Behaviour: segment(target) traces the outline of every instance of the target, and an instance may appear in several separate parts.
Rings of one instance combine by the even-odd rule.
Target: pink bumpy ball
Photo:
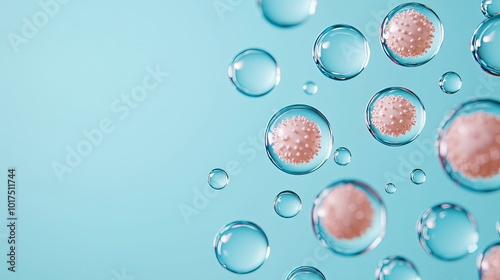
[[[471,178],[487,178],[495,176],[500,173],[500,117],[495,115],[481,111],[467,115],[458,116],[451,124],[444,137],[446,157],[454,171],[458,171],[462,174]]]
[[[484,259],[481,264],[481,268],[482,274],[481,280],[500,280],[500,249],[497,249],[494,251],[485,258]]]
[[[280,159],[284,161],[288,164],[293,164],[298,165],[304,163],[308,163],[317,155],[319,150],[321,147],[321,133],[318,126],[315,122],[309,120],[305,117],[301,116],[296,116],[281,121],[277,127],[272,130],[271,143],[273,143],[273,149]]]
[[[372,224],[374,212],[370,201],[366,193],[362,190],[356,187],[351,182],[346,184],[334,187],[324,199],[319,207],[318,215],[321,219],[322,226],[333,236],[338,239],[351,239],[362,236]]]
[[[382,134],[396,137],[402,135],[404,135],[409,132],[416,123],[416,113],[415,106],[407,99],[401,96],[396,96],[391,94],[376,101],[371,112],[371,122]]]
[[[396,14],[391,19],[384,30],[383,38],[385,39],[387,47],[395,53],[404,58],[413,57],[418,57],[423,55],[431,48],[433,41],[435,29],[432,22],[423,14],[415,10],[411,9]]]

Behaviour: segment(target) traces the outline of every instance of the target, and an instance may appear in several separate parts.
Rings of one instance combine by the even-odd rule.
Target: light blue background
[[[389,255],[398,254],[411,259],[421,272],[423,279],[471,280],[477,278],[474,254],[456,262],[444,262],[430,256],[418,244],[415,226],[418,217],[427,208],[441,202],[455,202],[470,210],[477,217],[480,233],[479,251],[499,239],[494,223],[500,218],[500,192],[479,195],[457,187],[447,177],[429,146],[442,119],[455,105],[474,97],[499,97],[500,79],[486,75],[474,61],[469,49],[470,36],[483,18],[479,8],[480,1],[423,1],[441,17],[445,30],[445,39],[439,54],[429,63],[417,68],[406,68],[395,65],[384,54],[379,44],[376,29],[385,14],[397,4],[386,1],[319,1],[316,15],[299,27],[285,30],[269,25],[260,14],[255,1],[176,1],[170,0],[120,1],[74,0],[61,6],[57,14],[15,53],[7,37],[13,32],[20,35],[24,17],[30,18],[42,8],[34,1],[0,1],[0,67],[2,144],[0,148],[0,173],[7,180],[7,167],[17,167],[18,195],[18,273],[8,272],[6,261],[6,185],[0,187],[0,278],[18,280],[44,279],[59,280],[123,280],[127,275],[139,280],[174,279],[283,279],[284,274],[302,264],[315,265],[330,279],[373,279],[378,261]],[[312,233],[310,214],[314,197],[329,183],[343,178],[357,178],[370,184],[383,196],[388,212],[387,236],[375,250],[359,257],[342,257],[322,250]],[[288,175],[274,167],[263,150],[262,131],[273,113],[284,106],[302,102],[315,107],[329,118],[335,138],[334,149],[346,145],[353,154],[352,163],[345,167],[337,166],[332,159],[314,173],[303,176]],[[369,98],[380,89],[392,86],[404,86],[417,93],[427,109],[427,125],[415,143],[397,149],[382,145],[370,135],[364,124],[364,111]],[[316,36],[326,27],[339,23],[351,24],[365,34],[371,47],[371,57],[367,69],[354,79],[344,82],[329,80],[317,70],[312,60],[311,48]],[[213,237],[222,226],[236,220],[250,220],[265,229],[271,245],[271,256],[260,269],[248,275],[232,274],[219,266],[212,247]],[[266,96],[254,99],[239,94],[227,79],[227,65],[238,52],[249,47],[263,48],[275,56],[282,69],[282,80],[278,87]],[[84,137],[81,130],[97,128],[103,118],[110,118],[116,127],[83,161],[60,181],[52,169],[53,161],[64,163],[66,145],[74,148]],[[141,83],[147,68],[157,66],[171,74],[124,120],[110,109],[112,103]],[[273,197],[285,188],[297,191],[304,204],[301,214],[292,219],[278,218],[273,209]],[[450,70],[459,72],[464,82],[462,90],[454,95],[444,95],[437,86],[440,75]],[[210,169],[224,167],[231,176],[229,187],[215,194],[207,188],[206,179]],[[419,167],[429,175],[426,184],[415,186],[408,180],[409,169]],[[308,96],[300,90],[306,80],[314,80],[320,88],[316,96]],[[389,179],[399,187],[396,194],[388,195],[382,190]],[[220,2],[229,5],[227,11],[217,11],[214,5]],[[182,215],[181,209],[191,209],[190,215]]]

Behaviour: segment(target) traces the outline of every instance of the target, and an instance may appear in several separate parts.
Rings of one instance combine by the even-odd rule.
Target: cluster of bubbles
[[[445,118],[440,126],[438,144],[439,158],[443,168],[454,182],[467,189],[479,192],[492,192],[500,189],[500,105],[499,101],[483,99],[466,102],[456,108]],[[353,256],[365,253],[376,247],[384,238],[387,218],[384,203],[374,188],[359,180],[339,180],[325,187],[315,198],[311,215],[314,233],[322,245],[339,255]],[[316,108],[303,104],[285,106],[271,117],[265,131],[265,148],[270,161],[283,172],[294,175],[304,175],[319,169],[330,157],[334,139],[328,118]],[[398,6],[387,14],[380,26],[380,41],[383,51],[392,62],[403,67],[418,67],[428,62],[437,55],[443,42],[444,30],[440,18],[430,7],[417,3],[406,3]],[[420,135],[426,123],[426,110],[417,94],[405,87],[389,87],[376,92],[369,101],[364,114],[367,129],[378,142],[392,147],[410,144]],[[424,211],[416,222],[417,234],[421,247],[432,256],[445,261],[457,260],[473,253],[478,249],[479,233],[474,216],[462,206],[451,203],[440,203]],[[355,27],[345,24],[335,24],[324,29],[313,42],[313,61],[320,72],[329,79],[343,81],[355,78],[367,67],[370,57],[370,47],[364,35]],[[223,268],[238,274],[249,273],[259,268],[269,256],[270,248],[266,234],[260,227],[250,221],[236,221],[226,225],[214,237],[215,256]],[[280,84],[281,74],[280,67],[272,55],[261,49],[246,49],[237,54],[228,67],[228,76],[238,91],[249,97],[259,97],[267,94]],[[477,63],[488,74],[500,76],[500,0],[482,0],[481,10],[487,18],[477,27],[472,36],[470,48]],[[257,0],[263,17],[272,24],[281,28],[298,26],[315,14],[317,0]],[[401,256],[389,256],[380,261],[376,270],[376,279],[421,280],[419,272],[411,261]],[[492,244],[478,258],[478,270],[482,280],[491,280],[500,275],[500,244]],[[274,197],[274,210],[280,217],[288,219],[298,215],[302,207],[302,199],[294,192],[286,189]],[[437,84],[445,94],[456,94],[462,88],[462,78],[454,71],[443,73]],[[326,280],[324,274],[315,267],[301,266],[291,271],[285,280]],[[208,182],[213,189],[222,190],[230,182],[225,170],[215,169],[209,173]],[[334,162],[341,167],[351,163],[352,153],[346,147],[340,147],[333,152]],[[426,181],[426,173],[421,169],[414,169],[409,175],[412,184],[421,185]],[[314,95],[319,91],[316,83],[309,81],[302,85],[302,91],[308,95]],[[387,183],[384,191],[393,195],[397,189],[395,183]],[[500,220],[496,227],[500,235]]]

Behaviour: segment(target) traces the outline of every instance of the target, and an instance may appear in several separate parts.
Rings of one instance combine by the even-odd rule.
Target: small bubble
[[[457,73],[453,72],[445,72],[441,77],[439,81],[439,86],[443,92],[449,94],[453,94],[457,92],[461,89],[462,85],[462,80],[460,76]]]
[[[345,147],[341,147],[337,149],[334,154],[334,160],[337,164],[341,166],[345,166],[349,164],[351,161],[352,156],[350,151],[346,148]]]
[[[313,95],[317,93],[318,89],[318,87],[314,82],[310,81],[307,81],[302,87],[303,91],[307,94],[309,95]]]
[[[208,183],[213,189],[220,190],[226,187],[229,182],[229,176],[224,170],[217,168],[211,171],[208,176]]]
[[[265,261],[269,257],[270,249],[267,237],[263,230],[254,223],[245,221],[236,221],[225,226],[216,234],[214,241],[214,247],[216,256],[218,261],[222,267],[234,273],[240,274],[244,274],[252,272],[258,269]]]
[[[274,205],[275,212],[280,216],[284,218],[291,218],[296,216],[300,211],[302,207],[302,203],[300,198],[295,192],[291,191],[283,191],[278,194],[275,198]]]
[[[302,266],[296,268],[289,273],[286,279],[287,280],[326,280],[326,278],[321,271],[313,267],[307,266]]]
[[[387,185],[386,183],[385,189],[386,193],[390,194],[394,194],[397,190],[396,185],[392,183],[388,183]]]
[[[379,262],[376,272],[376,280],[422,280],[416,268],[413,263],[405,258],[398,256],[390,256]]]
[[[415,169],[411,172],[410,177],[411,181],[415,184],[419,185],[425,182],[426,180],[426,174],[423,170],[419,169]]]

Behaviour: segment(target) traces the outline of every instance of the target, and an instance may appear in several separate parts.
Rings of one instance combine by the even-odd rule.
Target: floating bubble
[[[370,187],[362,182],[351,180],[342,180],[334,183],[322,190],[315,200],[312,212],[313,222],[313,229],[321,244],[336,253],[349,256],[361,254],[369,251],[377,246],[381,241],[385,233],[386,221],[386,212],[385,207],[381,199],[375,191]]]
[[[331,131],[329,122],[323,114],[314,108],[307,105],[290,105],[280,110],[272,117],[267,126],[266,131],[265,145],[268,156],[275,166],[287,173],[297,175],[307,174],[313,172],[323,165],[330,155],[333,143],[333,137]]]
[[[443,40],[443,27],[439,18],[433,10],[426,6],[418,3],[407,3],[396,7],[388,14],[381,25],[380,34],[380,40],[384,51],[391,60],[397,64],[408,67],[413,67],[425,64],[433,58],[439,51]]]
[[[284,218],[291,218],[296,216],[300,211],[302,207],[302,203],[300,198],[295,192],[291,191],[283,191],[278,194],[275,198],[274,205],[275,212],[280,216]]]
[[[498,34],[500,34],[500,15],[486,19],[475,30],[471,40],[471,50],[476,61],[485,72],[493,75],[500,76],[500,52],[498,51],[500,48],[500,39]]]
[[[386,183],[385,189],[386,193],[390,194],[394,194],[397,190],[396,185],[392,183],[388,183],[387,185]]]
[[[209,174],[208,179],[208,183],[213,189],[220,190],[226,187],[229,182],[229,177],[227,173],[223,170],[218,168],[212,170]]]
[[[307,81],[302,87],[303,91],[307,94],[312,95],[316,94],[318,90],[318,86],[313,82],[311,81]]]
[[[353,78],[358,75],[364,70],[368,63],[370,55],[370,49],[367,41],[363,34],[354,27],[347,25],[334,25],[327,28],[319,35],[314,44],[313,51],[313,58],[319,70],[327,77],[336,80],[347,80]]]
[[[500,273],[500,243],[490,245],[478,258],[479,271],[480,279],[483,280],[495,280],[499,279]]]
[[[382,260],[379,264],[376,270],[376,280],[421,280],[421,277],[413,263],[407,259],[399,256],[391,256]]]
[[[438,148],[441,163],[451,179],[461,186],[474,191],[483,192],[495,191],[500,189],[500,104],[497,100],[483,99],[466,102],[453,110],[449,116],[445,118],[439,130]]]
[[[244,274],[252,272],[258,269],[265,261],[269,257],[270,249],[267,237],[263,230],[254,223],[245,221],[236,221],[225,226],[219,231],[215,237],[214,242],[215,253],[218,261],[222,267],[232,272],[239,274]]]
[[[239,91],[247,96],[258,97],[269,93],[273,88],[279,84],[280,80],[280,69],[275,59],[270,54],[263,50],[259,49],[247,49],[238,54],[228,68],[228,76]]]
[[[457,92],[461,89],[462,85],[462,80],[460,76],[457,73],[453,72],[447,72],[442,75],[442,76],[439,81],[439,85],[441,89],[444,93],[451,94],[453,94]]]
[[[425,124],[426,116],[425,108],[419,98],[411,91],[405,88],[399,87],[392,87],[381,90],[372,97],[367,106],[365,116],[366,125],[371,134],[380,142],[389,146],[401,146],[409,143],[416,139],[423,129]]]
[[[477,244],[479,237],[478,231],[475,219],[471,214],[460,206],[448,203],[444,203],[428,209],[422,214],[417,224],[417,230],[421,246],[430,254],[439,259],[447,261],[456,260],[464,257],[476,251],[478,246]]]
[[[313,267],[307,266],[302,266],[296,268],[290,272],[286,278],[286,280],[326,280],[326,278],[321,271]]]
[[[341,166],[345,166],[349,164],[351,161],[352,156],[350,151],[347,148],[343,147],[339,147],[334,153],[334,160],[337,164]]]
[[[265,19],[272,24],[281,27],[292,27],[300,24],[304,22],[311,16],[315,14],[317,4],[317,0],[257,0],[259,6],[262,12]]]
[[[481,6],[481,10],[486,17],[493,17],[497,15],[500,15],[500,1],[498,0],[482,0]]]
[[[410,178],[413,183],[418,185],[423,184],[426,180],[426,173],[421,169],[414,169],[410,174]]]

